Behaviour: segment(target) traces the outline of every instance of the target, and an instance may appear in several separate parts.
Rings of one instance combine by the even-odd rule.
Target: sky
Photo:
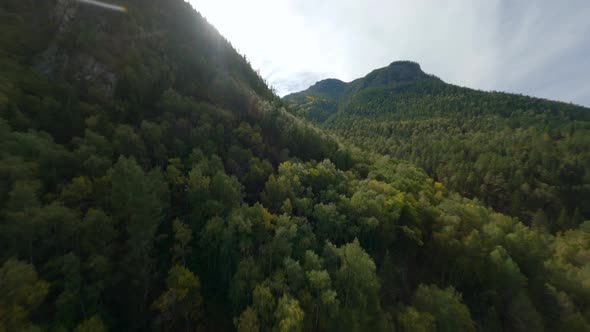
[[[447,82],[478,89],[511,92],[574,103],[590,107],[590,0],[584,0],[377,0],[190,0],[191,4],[228,39],[237,50],[246,56],[252,65],[280,95],[303,90],[321,79],[337,78],[347,82],[365,75],[374,69],[384,67],[396,60],[410,60],[419,62],[425,72],[436,75]]]

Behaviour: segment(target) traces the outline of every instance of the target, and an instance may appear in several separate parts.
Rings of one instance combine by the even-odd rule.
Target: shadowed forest
[[[242,56],[199,13],[182,0],[125,0],[126,12],[110,11],[68,0],[3,0],[0,4],[0,331],[346,331],[590,331],[590,115],[588,108],[509,94],[477,91],[447,84],[435,76],[424,74],[415,62],[397,62],[350,83],[327,79],[305,91],[280,99]]]

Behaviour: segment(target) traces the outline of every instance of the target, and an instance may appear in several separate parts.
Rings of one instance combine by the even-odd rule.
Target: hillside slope
[[[285,97],[297,113],[366,149],[413,162],[450,189],[469,197],[475,197],[499,211],[519,217],[526,221],[551,219],[551,230],[566,229],[577,225],[590,217],[590,153],[590,110],[579,106],[504,93],[478,91],[447,84],[435,77],[423,73],[418,64],[410,62],[395,62],[388,67],[376,70],[365,77],[347,84],[339,81],[337,90],[331,89],[334,79],[319,82],[308,90]]]
[[[225,39],[183,0],[127,0],[125,12],[108,11],[69,0],[41,1],[7,0],[0,3],[0,331],[383,331],[565,330],[588,331],[590,319],[589,251],[590,231],[588,223],[555,236],[452,193],[411,164],[355,149],[285,110],[280,101]],[[378,75],[372,80],[377,85],[391,77]]]

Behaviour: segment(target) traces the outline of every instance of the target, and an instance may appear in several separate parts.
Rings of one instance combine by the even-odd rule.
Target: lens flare
[[[121,6],[105,3],[100,1],[92,0],[75,0],[78,2],[86,4],[92,5],[106,9],[117,11],[125,13],[127,12],[127,8],[123,6]]]

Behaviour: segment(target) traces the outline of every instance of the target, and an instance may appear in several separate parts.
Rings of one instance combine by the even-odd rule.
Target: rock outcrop
[[[113,70],[90,54],[84,52],[79,49],[68,49],[61,46],[60,41],[64,35],[68,33],[73,21],[75,20],[80,10],[80,6],[78,2],[73,0],[56,0],[55,9],[49,14],[56,27],[56,32],[48,48],[38,56],[35,66],[38,71],[46,75],[50,78],[56,80],[83,82],[90,86],[103,97],[109,99],[113,98],[117,81],[117,77]],[[92,7],[87,10],[94,10]]]

